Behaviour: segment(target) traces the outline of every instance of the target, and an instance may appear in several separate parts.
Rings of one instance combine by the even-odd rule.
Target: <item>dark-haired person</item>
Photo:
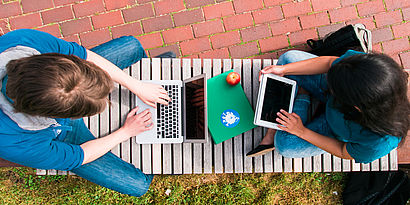
[[[265,153],[269,150],[276,149],[284,156],[293,158],[313,156],[327,152],[344,159],[352,159],[360,163],[369,163],[386,155],[403,141],[409,129],[409,123],[410,105],[407,96],[407,89],[408,75],[396,62],[386,55],[378,54],[369,54],[350,50],[340,57],[323,56],[319,57],[302,51],[289,51],[278,58],[278,65],[264,68],[260,73],[271,73],[282,76],[286,76],[297,81],[298,85],[301,87],[295,101],[293,113],[288,113],[284,111],[279,112],[276,119],[282,126],[282,131],[269,129],[259,146],[246,155],[251,156],[257,156]],[[324,113],[307,123],[307,112],[310,101],[309,93],[327,105]]]
[[[131,77],[121,70],[147,56],[138,40],[129,36],[115,39],[89,50],[75,43],[66,41],[56,38],[49,34],[34,30],[24,29],[10,32],[0,37],[0,78],[1,82],[0,105],[0,157],[10,161],[34,168],[45,169],[69,170],[82,177],[95,183],[128,195],[141,196],[147,191],[154,175],[146,175],[132,165],[122,160],[110,152],[113,147],[131,137],[152,128],[151,115],[147,110],[139,112],[137,107],[130,111],[124,124],[121,128],[104,137],[96,139],[85,126],[82,117],[89,116],[102,112],[108,103],[108,94],[112,91],[113,81],[126,87],[148,104],[153,106],[157,103],[167,104],[169,99],[165,90],[160,86],[141,82]]]

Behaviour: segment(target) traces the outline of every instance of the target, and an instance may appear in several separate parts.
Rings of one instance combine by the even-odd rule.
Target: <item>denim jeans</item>
[[[306,141],[294,135],[287,132],[278,130],[275,135],[274,142],[276,150],[285,157],[294,158],[314,156],[324,153],[325,151]],[[301,94],[297,94],[294,104],[293,112],[300,116],[305,127],[313,131],[326,136],[334,137],[326,120],[325,113],[313,119],[309,122],[307,122],[308,114],[308,109],[311,103],[309,95]],[[297,85],[309,92],[312,96],[324,103],[328,102],[325,93],[327,86],[326,74],[319,74],[317,75],[294,75],[284,76],[297,81]],[[279,65],[284,65],[290,63],[318,57],[314,55],[303,51],[291,50],[280,56],[277,63]]]
[[[141,196],[146,193],[154,176],[152,175],[147,175],[133,165],[124,161],[112,153],[109,152],[94,161],[84,165],[71,171],[81,177],[97,184],[122,193],[134,196]],[[142,58],[147,56],[139,41],[133,37],[126,36],[116,39],[115,39],[91,49],[94,52],[100,55],[113,63],[122,69],[128,67],[138,61]],[[83,119],[78,119],[76,120],[70,120],[70,126],[72,126],[72,131],[68,131],[63,140],[65,142],[79,145],[85,142],[96,139],[85,125]]]

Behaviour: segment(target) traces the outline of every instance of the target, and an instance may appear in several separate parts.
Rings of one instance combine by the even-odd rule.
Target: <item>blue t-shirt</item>
[[[401,137],[399,137],[388,135],[381,135],[373,132],[352,121],[344,119],[344,115],[336,109],[332,107],[333,101],[333,97],[330,97],[326,105],[326,118],[328,123],[336,138],[341,141],[347,142],[346,148],[350,156],[354,158],[356,162],[361,163],[369,163],[386,155],[392,150],[397,147],[400,141],[401,141]],[[334,65],[344,58],[354,55],[361,55],[365,53],[349,50],[343,55],[339,58],[333,62]]]
[[[0,109],[0,157],[10,161],[31,167],[43,169],[71,170],[78,167],[83,163],[84,155],[82,148],[78,145],[71,144],[60,141],[71,129],[72,119],[55,119],[62,126],[51,127],[37,131],[25,130],[21,128]],[[76,43],[64,41],[46,33],[34,30],[24,29],[10,32],[0,37],[0,53],[12,47],[21,46],[29,47],[36,50],[41,53],[59,53],[69,55],[75,55],[83,59],[87,59],[86,49]],[[3,78],[1,91],[6,97],[6,84],[7,78]]]

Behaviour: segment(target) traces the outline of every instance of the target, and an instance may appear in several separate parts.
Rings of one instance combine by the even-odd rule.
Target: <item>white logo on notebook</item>
[[[229,128],[234,127],[238,124],[240,120],[239,113],[234,110],[228,109],[223,112],[221,116],[221,121],[224,126]]]

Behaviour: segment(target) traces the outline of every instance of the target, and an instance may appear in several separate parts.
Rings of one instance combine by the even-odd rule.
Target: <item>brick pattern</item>
[[[31,28],[47,32],[64,40],[77,42],[89,48],[112,39],[127,35],[135,36],[140,40],[150,56],[154,56],[169,50],[176,52],[178,56],[192,58],[256,58],[277,57],[290,48],[306,50],[306,40],[310,38],[322,38],[328,33],[336,30],[348,24],[362,23],[373,32],[373,44],[374,50],[388,54],[405,68],[410,70],[410,61],[409,57],[410,49],[410,1],[406,0],[249,0],[90,0],[36,0],[6,1],[2,0],[0,4],[0,36],[12,30],[23,28]]]

